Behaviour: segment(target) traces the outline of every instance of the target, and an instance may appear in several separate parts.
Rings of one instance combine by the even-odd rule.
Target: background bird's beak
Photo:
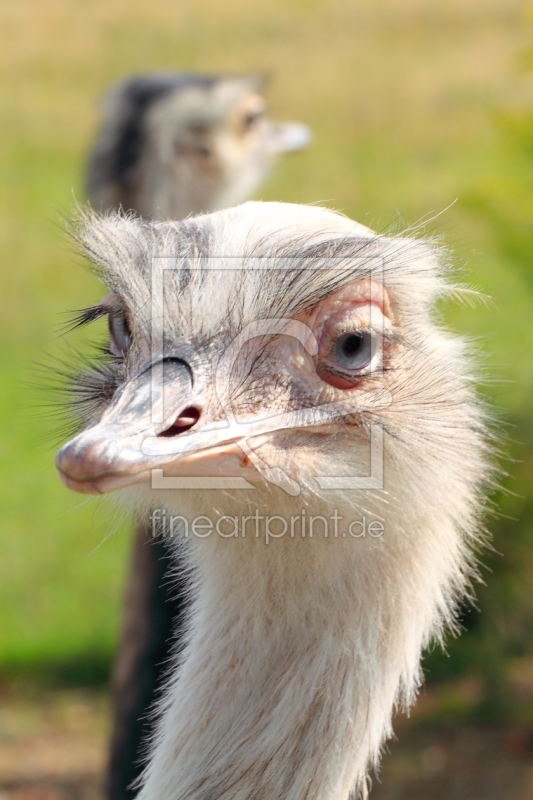
[[[185,419],[181,413],[190,406],[193,387],[192,371],[185,361],[175,358],[169,358],[152,365],[129,381],[119,390],[99,421],[62,447],[56,458],[56,465],[65,484],[74,491],[99,494],[145,479],[146,471],[166,460],[159,458],[147,458],[142,451],[142,443],[148,437],[157,436],[170,428],[178,418]]]
[[[312,139],[312,133],[310,128],[301,123],[291,122],[285,123],[273,123],[272,132],[272,136],[270,144],[274,153],[280,153],[296,151],[303,149],[309,145]]]

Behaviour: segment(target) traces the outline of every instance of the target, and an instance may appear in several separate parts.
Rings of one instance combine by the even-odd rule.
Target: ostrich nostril
[[[192,428],[198,421],[201,414],[200,410],[194,407],[188,407],[183,410],[170,427],[158,434],[160,437],[169,437],[176,436]]]

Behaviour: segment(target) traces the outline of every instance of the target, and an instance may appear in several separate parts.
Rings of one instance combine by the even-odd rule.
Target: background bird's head
[[[109,346],[99,365],[76,384],[77,410],[87,428],[59,451],[57,463],[64,482],[78,492],[100,493],[135,484],[149,486],[153,469],[174,477],[237,476],[249,481],[276,484],[289,493],[319,494],[325,486],[346,490],[354,500],[364,488],[408,508],[416,493],[420,504],[427,492],[434,506],[452,496],[468,517],[468,496],[476,492],[485,475],[482,414],[470,388],[470,369],[462,341],[434,323],[434,301],[447,290],[438,259],[429,245],[409,238],[386,238],[328,209],[274,203],[248,203],[240,207],[181,222],[149,223],[121,216],[84,218],[78,235],[110,290],[99,305],[84,312],[84,318],[109,317]],[[379,456],[383,467],[376,476],[373,461]]]
[[[180,219],[189,215],[216,210],[242,202],[254,191],[281,153],[304,148],[310,140],[310,130],[300,123],[275,123],[267,117],[262,81],[255,77],[210,76],[180,73],[157,73],[131,79],[120,84],[109,93],[104,106],[104,122],[89,165],[88,195],[95,208],[105,210],[121,206],[126,210],[133,209],[147,219]]]

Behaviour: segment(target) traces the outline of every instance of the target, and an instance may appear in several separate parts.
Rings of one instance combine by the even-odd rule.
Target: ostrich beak
[[[255,420],[242,424],[230,419],[213,421],[206,412],[200,421],[200,410],[194,405],[201,404],[202,390],[193,386],[193,373],[188,364],[179,358],[168,358],[158,362],[139,373],[118,390],[99,421],[92,425],[61,448],[56,457],[56,465],[63,483],[73,491],[88,494],[101,494],[150,480],[151,471],[179,462],[178,471],[195,474],[209,463],[220,475],[249,463],[235,443],[279,427],[279,419]]]
[[[225,419],[209,420],[208,416],[200,418],[200,411],[194,407],[201,399],[201,390],[193,387],[193,374],[186,361],[170,358],[156,363],[127,382],[116,394],[100,420],[63,446],[56,456],[56,464],[62,480],[67,487],[80,493],[97,494],[105,493],[149,480],[152,470],[177,464],[180,474],[195,474],[199,468],[202,473],[202,462],[218,461],[218,475],[236,471],[249,473],[251,464],[270,481],[278,483],[278,479],[267,468],[247,444],[247,440],[284,429],[320,425],[342,412],[336,403],[237,422],[229,412]],[[230,464],[219,459],[231,458]]]
[[[143,479],[143,474],[151,467],[160,465],[161,459],[147,459],[142,452],[142,443],[146,437],[157,436],[173,425],[178,418],[185,429],[196,421],[194,417],[183,415],[183,410],[190,407],[193,383],[192,370],[186,362],[177,358],[167,358],[149,367],[127,382],[115,395],[100,420],[63,446],[56,456],[56,466],[65,485],[76,491],[96,494],[120,488]]]
[[[312,139],[312,132],[309,127],[301,123],[286,122],[288,123],[273,123],[270,143],[273,153],[278,154],[302,150],[308,146]]]

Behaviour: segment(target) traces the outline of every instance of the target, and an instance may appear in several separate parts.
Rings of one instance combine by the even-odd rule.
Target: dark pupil
[[[363,337],[359,334],[350,334],[342,339],[340,343],[339,342],[342,355],[347,359],[352,358],[360,351],[363,341]]]

